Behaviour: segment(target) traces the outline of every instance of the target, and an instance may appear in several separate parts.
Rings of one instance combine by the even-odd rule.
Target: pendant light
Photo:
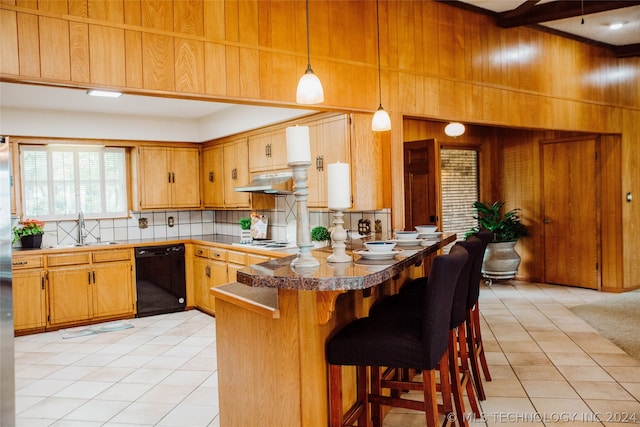
[[[377,35],[378,40],[377,44],[378,56],[378,72],[379,94],[379,107],[373,117],[372,122],[372,131],[389,131],[391,128],[391,121],[389,116],[382,106],[381,99],[381,75],[380,52],[380,39],[379,16],[379,0],[376,0],[376,13]]]
[[[298,83],[296,95],[296,102],[300,104],[316,104],[324,102],[324,95],[322,85],[318,77],[316,76],[311,68],[310,61],[310,46],[309,23],[309,0],[306,0],[306,18],[307,40],[308,64],[306,71],[300,79]]]

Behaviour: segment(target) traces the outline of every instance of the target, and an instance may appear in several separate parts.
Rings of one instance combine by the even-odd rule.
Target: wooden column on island
[[[403,252],[390,261],[365,261],[355,254],[353,263],[332,264],[325,260],[332,252],[328,250],[314,251],[314,255],[321,263],[316,271],[304,278],[290,269],[291,257],[281,258],[248,267],[238,272],[238,282],[210,289],[216,298],[216,337],[220,417],[220,425],[227,427],[266,426],[295,426],[306,427],[329,426],[327,367],[325,356],[325,344],[328,337],[354,319],[367,315],[370,306],[378,299],[395,292],[409,279],[423,275],[423,268],[442,247],[456,240],[456,234],[444,234],[440,240]],[[345,410],[355,398],[355,368],[343,367]]]

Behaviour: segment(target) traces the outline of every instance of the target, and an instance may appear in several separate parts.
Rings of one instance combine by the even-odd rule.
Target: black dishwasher
[[[175,245],[139,247],[135,248],[136,274],[137,317],[141,317],[172,312],[183,311],[186,305],[185,253],[184,243]]]

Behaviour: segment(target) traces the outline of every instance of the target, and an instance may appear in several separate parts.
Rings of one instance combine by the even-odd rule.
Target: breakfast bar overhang
[[[330,249],[313,251],[313,255],[321,264],[314,271],[293,271],[290,266],[293,257],[285,257],[248,267],[238,272],[238,282],[211,288],[211,293],[216,299],[216,337],[220,415],[220,425],[226,427],[269,426],[327,426],[329,422],[327,371],[325,356],[325,345],[327,338],[352,320],[367,315],[369,308],[376,300],[396,292],[409,279],[422,276],[432,257],[445,246],[456,240],[456,235],[445,233],[440,240],[428,242],[426,246],[405,249],[392,260],[380,261],[365,260],[354,254],[354,261],[347,263],[328,263],[327,258],[331,253]],[[355,369],[344,367],[344,407],[348,408],[355,396]]]

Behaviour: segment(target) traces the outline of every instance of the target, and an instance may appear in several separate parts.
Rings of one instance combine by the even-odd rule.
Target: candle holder
[[[292,170],[294,184],[294,195],[296,199],[297,211],[297,231],[296,229],[297,245],[299,248],[299,252],[296,258],[290,264],[293,269],[307,269],[319,266],[320,262],[312,256],[310,250],[313,245],[310,238],[309,215],[307,204],[308,192],[307,177],[307,170],[312,162],[300,161],[287,163]]]
[[[346,247],[345,242],[347,234],[342,225],[344,222],[342,209],[332,209],[334,212],[334,218],[333,222],[334,226],[331,234],[333,253],[327,257],[327,262],[340,263],[352,262],[352,257],[345,252]]]

